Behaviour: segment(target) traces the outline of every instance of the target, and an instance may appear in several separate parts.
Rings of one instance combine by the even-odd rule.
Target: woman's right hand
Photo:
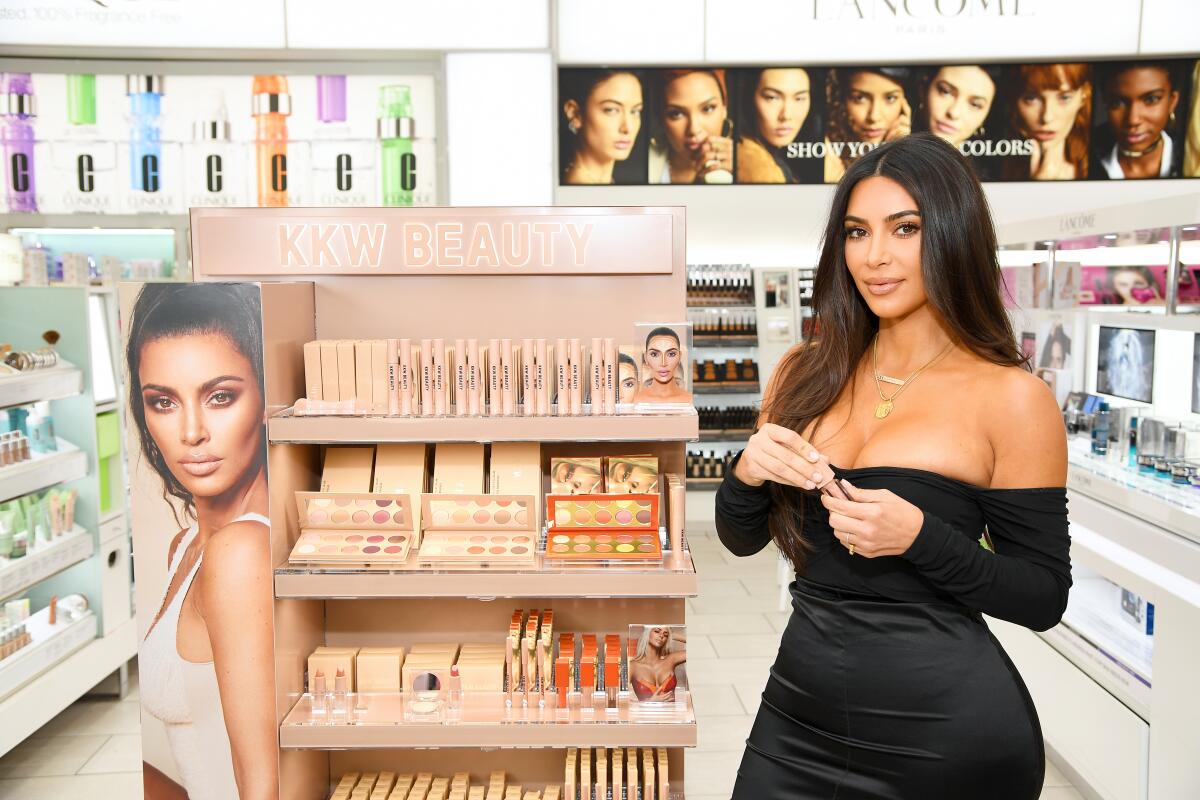
[[[829,483],[834,477],[827,460],[809,443],[793,430],[773,423],[764,423],[750,439],[735,467],[734,476],[750,486],[759,486],[768,481],[808,490],[817,489]]]

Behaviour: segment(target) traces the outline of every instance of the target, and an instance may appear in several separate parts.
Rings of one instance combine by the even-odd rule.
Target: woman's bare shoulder
[[[984,427],[994,454],[994,462],[991,486],[995,488],[1026,488],[1057,487],[1065,485],[1067,460],[1066,447],[1066,433],[1059,407],[1052,391],[1044,381],[1019,367],[993,367],[989,372],[982,406]]]

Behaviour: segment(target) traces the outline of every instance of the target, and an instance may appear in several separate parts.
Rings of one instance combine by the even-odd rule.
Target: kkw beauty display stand
[[[325,800],[345,773],[469,773],[474,785],[503,769],[509,784],[562,785],[571,749],[646,748],[666,762],[670,776],[669,798],[683,798],[684,748],[697,744],[697,726],[689,692],[681,686],[670,704],[641,703],[623,692],[618,704],[601,691],[533,692],[467,689],[456,708],[445,692],[409,684],[408,666],[440,643],[481,643],[481,660],[503,650],[515,609],[553,612],[554,651],[537,656],[553,667],[562,631],[586,638],[619,635],[623,650],[629,625],[679,626],[685,622],[685,599],[697,595],[698,583],[690,552],[666,534],[668,513],[660,514],[663,558],[653,561],[563,563],[547,556],[544,525],[552,459],[637,453],[657,457],[665,502],[668,476],[683,475],[685,442],[698,438],[698,418],[689,406],[653,414],[617,413],[523,416],[519,406],[508,416],[301,416],[291,407],[306,394],[304,345],[315,340],[513,338],[611,337],[623,345],[633,341],[637,323],[685,320],[684,210],[678,208],[482,208],[474,209],[272,209],[192,211],[193,269],[197,281],[261,281],[266,389],[272,561],[275,587],[274,626],[281,798]],[[438,496],[383,499],[396,512],[387,534],[412,550],[400,563],[306,565],[288,561],[302,534],[297,492],[318,492],[326,451],[336,447],[410,443],[427,445],[482,443],[491,448],[506,442],[540,443],[540,492],[510,508],[537,508],[536,552],[527,561],[444,563],[423,559],[409,532],[416,514],[431,537]],[[333,702],[312,691],[316,674],[309,656],[319,647],[404,648],[408,653],[403,691],[336,693],[334,669],[324,676]],[[589,665],[602,671],[603,656]]]

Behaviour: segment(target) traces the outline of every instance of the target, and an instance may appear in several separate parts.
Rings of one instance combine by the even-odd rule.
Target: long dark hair
[[[160,338],[201,334],[218,334],[225,337],[251,363],[260,391],[265,398],[260,290],[257,285],[228,283],[148,283],[139,292],[130,317],[126,358],[129,390],[129,408],[138,431],[142,453],[163,482],[163,498],[175,510],[171,497],[182,502],[185,516],[195,517],[194,498],[171,472],[147,426],[139,370],[144,347]],[[260,465],[266,462],[265,436],[261,442]]]
[[[996,234],[982,185],[960,152],[933,134],[921,133],[884,144],[853,162],[836,188],[826,226],[813,289],[814,317],[823,334],[814,341],[794,348],[783,358],[772,379],[772,390],[764,401],[763,420],[800,432],[830,409],[848,384],[852,384],[856,371],[879,328],[879,321],[858,291],[846,264],[843,228],[851,193],[861,180],[875,176],[887,177],[903,187],[915,200],[922,219],[921,270],[928,301],[956,341],[985,360],[1000,365],[1029,367],[1018,345],[1002,301]],[[803,494],[771,483],[774,507],[770,520],[771,535],[799,572],[804,568],[808,547],[802,536]]]

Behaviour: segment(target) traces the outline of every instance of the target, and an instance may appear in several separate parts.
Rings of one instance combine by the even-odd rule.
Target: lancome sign
[[[708,62],[743,63],[802,58],[810,62],[843,63],[866,60],[911,59],[918,53],[921,59],[1062,58],[1137,53],[1140,3],[1127,0],[707,0],[705,55]]]

